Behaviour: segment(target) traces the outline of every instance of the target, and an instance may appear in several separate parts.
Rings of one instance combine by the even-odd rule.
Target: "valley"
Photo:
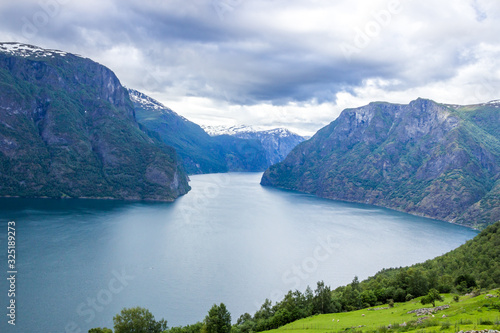
[[[198,333],[210,327],[208,310],[222,313],[226,324],[223,332],[244,333],[267,331],[356,332],[456,331],[498,328],[496,297],[484,297],[484,293],[495,293],[500,283],[498,234],[500,214],[500,103],[496,101],[468,105],[448,104],[420,98],[405,104],[378,102],[343,110],[337,118],[308,139],[283,127],[267,128],[238,125],[205,126],[194,123],[161,102],[137,90],[125,87],[111,69],[80,55],[19,43],[0,42],[0,225],[7,230],[6,221],[16,221],[19,271],[27,278],[16,284],[17,327],[27,332],[76,331],[109,332],[96,327],[112,327],[115,315],[138,304],[169,320],[168,333]],[[424,321],[407,312],[421,307],[418,301],[442,293],[446,317]],[[58,308],[57,318],[46,322],[53,308]],[[2,332],[11,328],[4,322],[0,322]],[[5,278],[0,284],[1,290],[8,290]],[[6,238],[0,238],[0,247],[6,247]],[[111,288],[120,280],[120,288]]]

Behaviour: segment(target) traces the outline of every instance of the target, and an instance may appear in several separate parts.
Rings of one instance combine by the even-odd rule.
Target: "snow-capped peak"
[[[276,128],[274,129],[273,129],[265,131],[267,133],[280,136],[281,137],[287,137],[293,135],[297,135],[285,128]]]
[[[54,58],[56,56],[65,56],[69,53],[63,51],[47,49],[44,49],[36,46],[20,43],[6,42],[2,42],[4,43],[0,43],[0,52],[6,53],[12,55],[24,57],[34,57],[32,56],[41,57],[50,57]]]
[[[251,126],[242,125],[230,126],[221,125],[211,126],[201,125],[201,126],[208,134],[212,136],[225,135],[233,135],[241,133],[257,132],[259,130]]]
[[[281,137],[285,137],[297,135],[285,128],[276,128],[267,130],[256,126],[238,125],[232,126],[228,126],[220,125],[212,126],[200,125],[210,136],[227,135],[235,135],[249,133],[255,133],[268,134]]]

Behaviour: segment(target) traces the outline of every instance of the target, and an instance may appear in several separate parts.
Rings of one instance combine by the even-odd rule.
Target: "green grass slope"
[[[385,269],[360,283],[355,277],[351,284],[331,290],[320,281],[314,293],[310,288],[303,293],[299,291],[289,291],[282,300],[272,305],[268,299],[253,316],[246,314],[242,315],[234,327],[234,333],[245,333],[275,329],[300,319],[319,314],[333,314],[319,318],[329,318],[327,324],[331,325],[331,319],[351,315],[345,313],[360,310],[367,316],[367,308],[380,307],[384,304],[418,300],[434,289],[442,293],[454,293],[462,295],[480,290],[489,290],[500,287],[500,221],[489,226],[474,238],[456,249],[426,262],[408,267]],[[382,321],[387,325],[411,320],[410,315],[396,318],[387,318]],[[308,323],[319,325],[316,319],[309,318],[299,321],[300,325],[284,327],[302,329],[302,324]],[[365,325],[358,316],[355,325]],[[351,327],[355,324],[349,321],[342,328]],[[321,330],[328,330],[331,326],[321,326]],[[378,316],[387,312],[375,311]],[[381,324],[381,322],[374,322],[372,326]],[[473,311],[466,307],[466,313]],[[333,327],[335,332],[342,329]],[[415,307],[420,306],[415,302]]]
[[[500,297],[487,297],[488,292],[477,296],[462,296],[457,302],[453,300],[453,295],[444,294],[444,302],[437,302],[436,306],[450,305],[448,309],[437,311],[433,314],[418,316],[414,313],[407,313],[413,310],[424,308],[418,299],[401,303],[395,303],[392,308],[386,304],[381,306],[350,312],[318,315],[296,321],[280,328],[266,332],[275,333],[287,332],[306,333],[349,332],[409,332],[413,331],[424,332],[457,332],[461,330],[500,330]],[[490,293],[496,295],[492,290]]]

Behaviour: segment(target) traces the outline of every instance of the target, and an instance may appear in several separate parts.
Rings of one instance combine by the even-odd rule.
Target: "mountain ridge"
[[[174,150],[144,132],[135,118],[135,112],[127,91],[111,70],[89,59],[63,51],[49,50],[21,43],[0,43],[0,196],[67,198],[89,198],[172,201],[189,190],[186,174],[178,161]]]
[[[251,139],[260,141],[266,152],[266,156],[269,166],[281,162],[295,146],[304,141],[305,138],[285,128],[280,127],[267,130],[244,125],[240,125],[236,126],[201,126],[209,135],[216,137],[222,135],[228,135],[243,139]]]
[[[264,173],[261,184],[274,186],[311,193],[326,198],[373,204],[414,214],[480,228],[500,219],[499,201],[500,139],[496,130],[500,121],[496,104],[482,104],[474,106],[457,106],[453,108],[430,100],[420,98],[407,104],[394,104],[383,102],[373,102],[363,107],[344,110],[337,119],[317,132],[311,139],[298,145],[282,163],[272,166]]]
[[[146,128],[164,143],[175,148],[188,174],[213,173],[236,171],[263,171],[267,166],[263,147],[256,140],[243,140],[238,138],[222,136],[215,138],[211,137],[198,125],[181,116],[158,101],[134,89],[129,89],[138,122]]]

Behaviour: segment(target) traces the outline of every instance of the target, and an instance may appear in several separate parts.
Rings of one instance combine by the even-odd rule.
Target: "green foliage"
[[[421,298],[421,304],[425,305],[426,304],[432,304],[433,307],[437,306],[435,305],[436,301],[441,301],[445,300],[443,298],[436,289],[432,288],[433,289],[430,289],[427,295]]]
[[[451,323],[449,322],[443,322],[441,325],[441,329],[439,330],[446,330],[450,328],[451,327]]]
[[[474,278],[469,274],[465,273],[458,276],[457,277],[454,282],[456,287],[459,292],[464,294],[465,293],[472,291],[473,288],[477,287],[477,284]]]
[[[93,328],[89,330],[88,333],[113,333],[111,329],[107,328]]]
[[[312,306],[314,314],[322,314],[334,312],[335,308],[332,298],[330,287],[325,285],[323,281],[317,283],[317,287],[315,291],[315,294],[312,300]]]
[[[393,308],[395,303],[393,299],[389,299],[388,302],[388,306],[391,308]]]
[[[222,303],[219,305],[214,304],[210,310],[209,310],[208,314],[205,318],[204,323],[202,330],[205,333],[229,333],[231,330],[231,316],[225,305]]]
[[[277,328],[301,318],[306,318],[316,314],[324,314],[351,311],[384,304],[391,308],[395,307],[396,302],[404,302],[422,296],[422,302],[434,304],[442,299],[437,288],[458,291],[461,285],[473,288],[476,283],[476,279],[488,288],[500,287],[500,221],[488,227],[473,239],[460,247],[444,255],[417,265],[395,269],[384,269],[372,277],[360,282],[356,276],[349,285],[337,288],[333,291],[321,281],[314,292],[308,287],[304,293],[289,291],[281,302],[277,302],[273,307],[270,300],[266,300],[259,310],[253,316],[246,314],[240,318],[233,328],[234,332],[258,332]],[[421,325],[431,325],[430,321]],[[485,271],[489,279],[484,278]],[[490,307],[494,308],[496,305],[492,303]],[[458,295],[452,298],[457,299]]]
[[[203,323],[199,322],[198,323],[191,325],[177,327],[173,327],[164,331],[167,333],[199,333],[201,332],[203,327]]]
[[[115,333],[160,333],[167,329],[167,321],[163,319],[157,322],[149,310],[139,307],[133,308],[125,308],[113,318]]]

